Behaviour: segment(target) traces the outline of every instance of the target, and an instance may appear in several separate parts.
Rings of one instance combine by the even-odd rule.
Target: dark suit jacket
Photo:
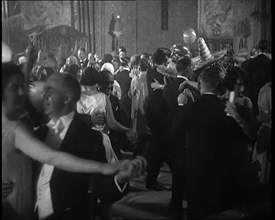
[[[156,66],[152,69],[148,70],[146,77],[148,86],[148,90],[149,94],[148,100],[147,117],[148,125],[153,135],[156,136],[162,137],[166,135],[167,133],[169,121],[169,109],[167,104],[163,95],[163,90],[158,89],[158,90],[153,91],[151,87],[151,83],[153,83],[156,79],[160,84],[164,84],[164,78],[162,74],[157,71]]]
[[[126,126],[130,126],[130,120],[131,104],[131,100],[128,95],[131,83],[131,79],[129,75],[130,71],[123,69],[125,70],[120,71],[116,74],[115,79],[119,84],[121,89],[121,99],[119,100],[120,110],[121,113],[119,118],[119,122]]]
[[[128,92],[130,88],[131,83],[131,79],[129,75],[130,71],[129,71],[125,69],[121,71],[120,71],[115,75],[115,79],[119,84],[121,88],[122,95],[121,100],[122,104],[125,100],[124,99],[128,97]]]
[[[184,174],[187,181],[187,186],[188,202],[190,206],[190,213],[203,215],[195,217],[200,217],[218,211],[238,200],[240,189],[240,183],[243,175],[249,169],[249,153],[246,145],[238,144],[243,135],[242,131],[236,122],[224,112],[225,106],[216,95],[209,95],[204,94],[195,103],[182,107],[175,118],[173,130],[177,145],[178,164],[184,163]]]
[[[172,115],[174,116],[178,105],[177,99],[180,93],[179,89],[178,89],[180,84],[185,81],[184,79],[180,78],[176,78],[171,82],[167,84],[164,88],[163,93],[165,99],[168,105],[169,111],[171,114]]]
[[[89,61],[86,57],[82,62],[80,60],[80,66],[83,71],[87,66]]]
[[[54,219],[84,219],[82,220],[90,219],[91,214],[90,213],[91,207],[89,207],[89,203],[88,192],[90,184],[92,185],[92,189],[94,194],[103,201],[108,203],[112,203],[118,200],[123,196],[117,188],[114,181],[114,177],[97,174],[89,175],[91,174],[77,173],[69,172],[54,168],[50,183],[51,192],[54,215]],[[69,153],[82,158],[89,159],[97,161],[106,162],[105,155],[105,150],[102,141],[102,135],[97,131],[91,129],[86,122],[91,120],[88,115],[81,115],[76,113],[76,114],[70,125],[59,150]],[[44,133],[44,139],[47,133],[47,128],[43,128],[45,132],[40,132],[40,136]]]

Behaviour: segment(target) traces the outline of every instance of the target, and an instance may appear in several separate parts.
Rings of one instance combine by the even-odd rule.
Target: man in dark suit
[[[176,64],[176,69],[178,74],[175,79],[170,82],[164,87],[163,92],[164,97],[168,105],[168,107],[172,117],[174,117],[178,105],[179,105],[178,101],[178,97],[182,91],[179,90],[180,84],[187,80],[191,80],[192,78],[193,72],[191,68],[191,62],[192,62],[190,58],[186,56],[179,58]],[[189,89],[190,90],[192,94],[194,99],[198,99],[199,93],[200,92]],[[192,100],[189,101],[192,102]]]
[[[76,173],[63,171],[51,166],[44,164],[39,175],[37,187],[37,201],[36,205],[39,219],[52,219],[57,220],[64,219],[68,220],[72,219],[87,220],[91,218],[92,207],[89,201],[89,188],[97,198],[110,204],[120,199],[126,192],[129,179],[141,172],[144,161],[136,159],[136,161],[126,164],[127,168],[121,170],[114,176],[96,175],[89,175],[82,173]],[[55,74],[48,78],[45,85],[44,106],[45,113],[50,116],[51,120],[47,125],[38,132],[40,137],[50,146],[61,151],[67,152],[79,157],[104,162],[106,162],[105,149],[102,142],[102,134],[89,128],[90,118],[88,115],[82,115],[75,112],[76,104],[80,96],[80,87],[76,79],[70,74]]]
[[[225,106],[217,96],[221,81],[220,76],[220,69],[217,67],[211,67],[203,71],[199,77],[199,86],[202,96],[195,103],[181,107],[174,121],[174,125],[172,130],[177,144],[177,174],[181,173],[181,178],[177,178],[174,191],[178,196],[174,198],[174,207],[182,210],[183,195],[187,195],[188,207],[188,214],[190,218],[202,218],[230,207],[240,201],[240,195],[244,187],[243,183],[247,184],[247,182],[253,179],[252,173],[247,171],[251,168],[248,160],[249,152],[240,144],[236,145],[244,135],[235,120],[231,117],[226,115],[225,110]],[[244,173],[247,173],[245,179],[241,184]]]
[[[165,160],[171,169],[172,163],[167,156],[167,152],[169,148],[169,140],[167,135],[169,128],[169,119],[168,114],[169,110],[166,102],[163,95],[163,89],[154,90],[151,86],[152,83],[157,83],[163,86],[164,84],[164,76],[158,72],[157,67],[166,63],[166,55],[162,49],[157,49],[153,56],[154,68],[148,70],[146,77],[147,81],[149,97],[148,97],[147,120],[150,130],[152,137],[146,154],[148,158],[148,173],[146,181],[146,188],[160,191],[166,189],[158,183],[157,178],[162,164]]]
[[[83,71],[87,66],[89,62],[88,58],[86,57],[86,53],[85,48],[79,48],[78,52],[77,56],[78,55],[79,62],[81,71]]]
[[[130,125],[130,120],[131,104],[131,100],[128,95],[129,89],[130,91],[131,81],[132,80],[130,76],[129,77],[130,70],[128,64],[129,61],[125,58],[122,58],[121,60],[121,64],[120,69],[115,76],[115,80],[119,83],[121,90],[121,98],[119,101],[121,114],[120,115],[120,119],[119,121],[124,125],[129,127]]]

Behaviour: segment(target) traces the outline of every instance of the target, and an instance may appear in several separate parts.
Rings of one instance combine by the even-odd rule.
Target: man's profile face
[[[43,101],[44,103],[44,113],[49,116],[57,117],[60,116],[59,114],[64,107],[65,105],[65,99],[66,91],[63,85],[62,84],[62,80],[54,76],[52,76],[47,79],[45,86]]]

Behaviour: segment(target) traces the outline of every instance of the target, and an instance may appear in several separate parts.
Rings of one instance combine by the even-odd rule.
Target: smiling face
[[[21,75],[15,74],[9,78],[9,80],[8,84],[5,89],[2,98],[2,105],[4,109],[6,115],[9,119],[14,120],[18,119],[21,114],[23,113],[24,109],[25,98],[24,83],[24,79]]]
[[[63,83],[61,79],[53,75],[47,79],[45,86],[45,92],[43,97],[44,107],[44,113],[49,116],[53,117],[57,117],[61,116],[62,111],[65,106],[65,100],[67,91],[64,87]]]

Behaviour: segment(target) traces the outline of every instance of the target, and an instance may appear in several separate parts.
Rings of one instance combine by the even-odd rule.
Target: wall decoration
[[[162,0],[161,3],[161,30],[168,30],[168,0]]]
[[[199,33],[200,35],[205,37],[206,38],[211,38],[215,37],[220,38],[227,38],[225,39],[233,38],[233,10],[232,1],[218,0],[209,0],[205,1],[203,0],[199,0],[198,21],[198,27]]]
[[[43,25],[54,25],[52,26],[59,25],[71,25],[71,9],[70,2],[68,1],[20,1],[21,7],[21,13],[23,13],[27,19],[29,23],[29,28],[32,28],[36,26]]]

